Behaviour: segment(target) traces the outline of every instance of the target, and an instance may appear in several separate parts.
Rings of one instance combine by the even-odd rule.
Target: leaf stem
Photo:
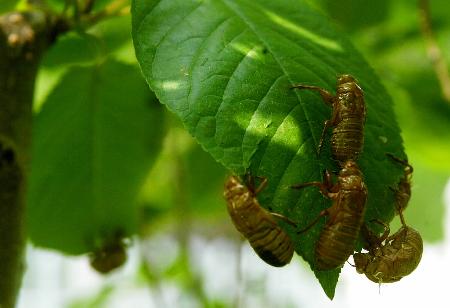
[[[433,32],[432,26],[430,9],[428,0],[419,0],[418,7],[419,14],[420,20],[420,26],[422,34],[427,45],[427,52],[430,59],[433,65],[433,67],[440,84],[442,94],[445,100],[450,104],[450,78],[448,70],[448,63],[444,57]]]
[[[129,14],[130,10],[129,9],[129,0],[115,0],[109,4],[102,10],[95,14],[93,14],[86,16],[85,21],[87,25],[91,25],[95,24],[104,19],[108,18],[121,16]]]
[[[90,13],[92,10],[94,6],[95,2],[95,0],[86,0],[82,9],[82,13],[85,14]]]

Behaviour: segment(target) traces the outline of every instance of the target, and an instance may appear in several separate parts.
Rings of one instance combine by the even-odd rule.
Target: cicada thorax
[[[324,102],[332,107],[332,118],[324,122],[324,126],[318,147],[318,152],[320,152],[327,129],[333,127],[331,142],[332,155],[342,166],[347,160],[352,160],[356,161],[363,150],[364,138],[364,127],[366,116],[366,109],[363,92],[359,86],[355,78],[349,75],[342,75],[338,78],[337,85],[336,95],[334,96],[326,90],[317,86],[299,85],[294,85],[292,88],[307,89],[319,92]]]
[[[241,182],[236,176],[230,176],[225,185],[224,195],[227,202],[227,208],[233,223],[238,231],[247,239],[252,247],[261,259],[273,266],[279,267],[288,264],[292,258],[294,250],[292,241],[286,232],[279,226],[275,217],[267,210],[260,205],[256,197],[256,193],[253,187],[249,187]]]
[[[368,279],[377,283],[390,283],[398,281],[402,278],[412,273],[417,267],[420,262],[423,250],[423,242],[419,233],[411,227],[404,225],[393,235],[388,237],[385,242],[373,247],[366,253],[355,253],[354,258],[355,266],[358,273],[365,274]]]
[[[316,245],[316,265],[318,270],[327,270],[335,268],[342,265],[348,258],[353,253],[363,220],[365,211],[365,206],[367,198],[367,190],[363,180],[361,171],[354,161],[347,161],[342,170],[340,171],[337,184],[330,191],[337,191],[328,195],[333,200],[333,204],[328,210],[329,218],[325,226],[320,235],[319,240]]]
[[[341,266],[353,252],[363,220],[367,195],[367,189],[364,183],[363,176],[357,165],[354,161],[349,160],[343,166],[338,175],[338,180],[336,184],[331,184],[331,176],[329,172],[326,172],[324,182],[313,182],[298,184],[291,187],[299,189],[309,186],[317,186],[323,194],[334,202],[331,207],[321,212],[317,218],[299,233],[305,232],[316,223],[321,216],[330,216],[319,236],[315,249],[315,261],[317,270],[329,270]]]
[[[342,164],[348,160],[352,160],[356,161],[363,150],[364,138],[364,127],[366,115],[365,103],[362,91],[354,79],[349,80],[342,80],[343,84],[339,79],[336,96],[334,97],[333,108],[334,118],[331,123],[334,127],[332,132],[331,141],[332,155],[336,160]]]

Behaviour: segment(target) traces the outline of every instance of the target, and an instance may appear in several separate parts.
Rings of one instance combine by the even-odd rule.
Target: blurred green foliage
[[[143,82],[136,67],[114,61],[106,61],[95,65],[83,67],[73,67],[63,77],[47,98],[34,121],[32,170],[28,195],[28,225],[29,235],[35,244],[60,250],[66,253],[75,254],[90,252],[100,243],[113,237],[118,232],[127,237],[137,232],[138,212],[136,206],[136,195],[154,159],[159,151],[164,129],[162,118],[162,108]]]
[[[90,0],[45,0],[44,3],[49,6],[52,10],[54,10],[58,12],[62,11],[66,6],[70,9],[72,9],[71,5],[74,1],[78,1],[79,2],[81,7],[84,7],[85,3],[86,3]],[[108,4],[112,2],[111,0],[95,0],[94,3],[93,10],[94,12],[105,8]]]
[[[0,3],[0,14],[7,12],[11,10],[15,7],[18,2],[18,0],[2,0]]]

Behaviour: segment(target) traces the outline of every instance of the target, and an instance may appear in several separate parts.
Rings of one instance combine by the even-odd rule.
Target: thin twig
[[[428,0],[419,0],[418,7],[419,14],[420,20],[420,25],[422,33],[427,45],[428,56],[433,64],[434,70],[436,74],[440,84],[442,94],[446,101],[450,103],[450,78],[448,70],[448,65],[446,59],[445,59],[434,35],[432,27],[430,9]]]
[[[87,20],[89,24],[94,24],[106,18],[121,16],[125,15],[129,13],[129,0],[115,0],[108,5],[102,10],[95,14],[92,14],[88,16]]]
[[[82,13],[85,14],[90,13],[94,7],[95,1],[96,0],[86,0],[84,4],[84,7],[82,9]]]
[[[6,308],[14,307],[21,282],[24,268],[23,260],[26,235],[25,230],[25,195],[30,153],[31,136],[32,109],[34,85],[41,57],[51,44],[53,36],[51,18],[41,11],[36,10],[27,12],[13,12],[0,16],[0,279],[0,307]]]

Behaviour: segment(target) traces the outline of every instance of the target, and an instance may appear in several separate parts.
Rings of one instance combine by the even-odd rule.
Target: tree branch
[[[419,0],[419,11],[420,23],[421,31],[427,45],[427,49],[428,55],[432,63],[436,74],[440,84],[442,94],[446,101],[450,103],[450,78],[448,70],[448,65],[437,42],[432,29],[431,17],[429,5],[429,0]]]
[[[0,308],[14,308],[24,269],[23,258],[25,242],[25,198],[26,182],[30,153],[32,112],[34,86],[40,60],[43,54],[60,34],[64,33],[76,27],[78,23],[64,15],[60,16],[48,11],[36,9],[24,12],[15,12],[0,16]],[[88,18],[87,27],[91,26],[104,18],[119,14],[124,4],[124,0],[116,0],[98,15],[83,14],[82,18]],[[88,0],[85,10],[90,11],[93,1]]]
[[[23,255],[26,237],[24,228],[26,175],[30,156],[32,109],[34,86],[39,62],[43,53],[54,40],[61,29],[61,25],[56,18],[51,18],[43,12],[39,11],[12,13],[0,16],[0,308],[14,308],[24,268],[23,261]]]

